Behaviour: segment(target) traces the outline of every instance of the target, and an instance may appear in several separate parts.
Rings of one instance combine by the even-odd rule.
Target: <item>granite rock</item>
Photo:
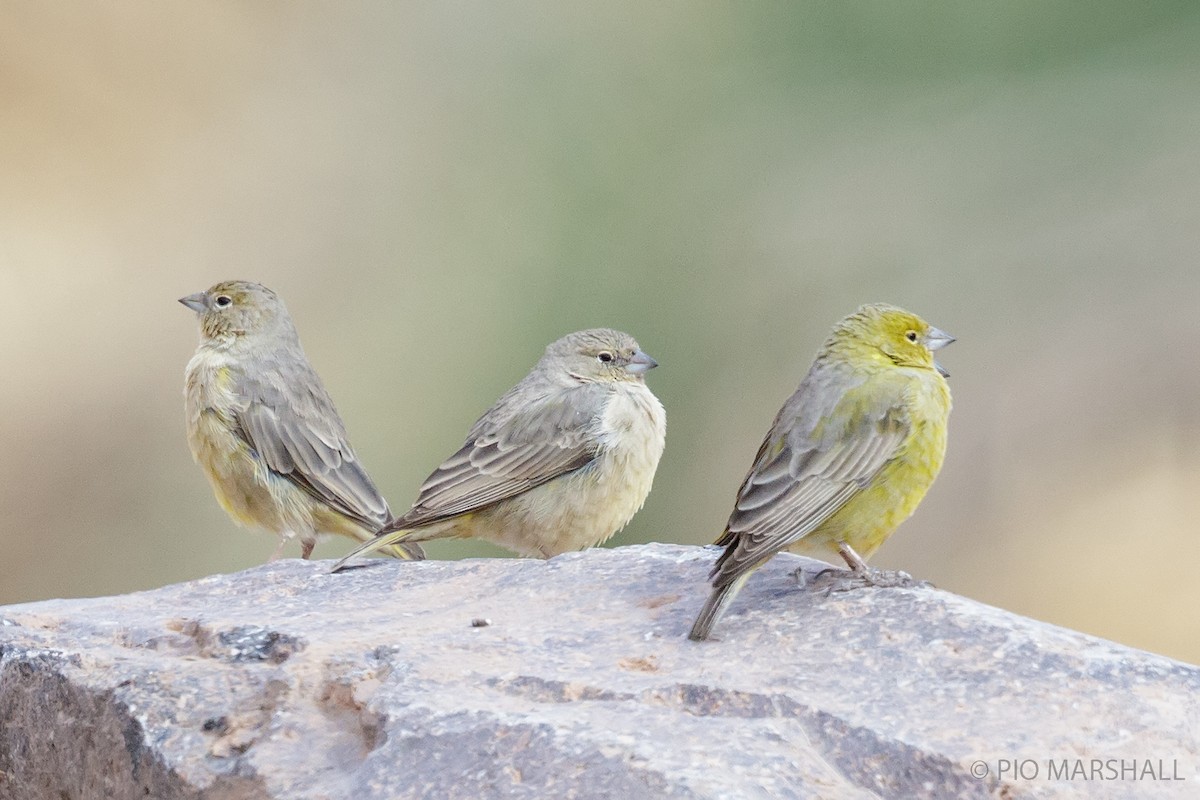
[[[998,610],[933,588],[835,591],[822,563],[783,554],[753,576],[709,642],[690,642],[685,634],[707,593],[705,577],[717,552],[711,548],[647,545],[568,554],[551,560],[377,561],[333,576],[329,562],[281,561],[236,573],[118,597],[49,601],[0,608],[0,798],[19,800],[341,798],[693,798],[1200,797],[1200,669]]]

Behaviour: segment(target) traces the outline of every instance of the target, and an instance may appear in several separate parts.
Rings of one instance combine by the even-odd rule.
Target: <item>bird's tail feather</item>
[[[726,610],[729,604],[745,583],[750,573],[745,573],[729,583],[715,586],[712,593],[699,614],[687,638],[694,641],[702,641],[708,639],[714,626]]]
[[[343,568],[352,560],[363,555],[386,548],[389,553],[395,557],[407,560],[424,560],[425,556],[423,549],[417,544],[403,541],[411,531],[405,530],[398,530],[379,534],[361,544],[349,554],[337,562],[330,571],[337,572]]]
[[[384,550],[390,555],[401,560],[409,560],[418,561],[425,560],[426,556],[422,547],[418,544],[414,542],[399,542],[379,549]]]

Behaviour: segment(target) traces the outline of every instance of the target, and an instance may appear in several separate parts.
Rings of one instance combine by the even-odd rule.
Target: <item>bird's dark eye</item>
[[[232,303],[232,297],[225,295],[220,295],[215,298],[215,303],[218,307],[222,307],[222,308],[230,306]]]
[[[909,330],[905,335],[908,341],[915,343],[918,339],[918,335],[915,331]]]
[[[597,358],[600,362],[604,363],[608,363],[612,361],[614,357],[613,354],[607,351],[602,351],[597,354]]]

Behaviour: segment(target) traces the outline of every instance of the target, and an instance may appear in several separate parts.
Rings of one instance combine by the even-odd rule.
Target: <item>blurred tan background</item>
[[[397,511],[407,508],[424,476],[458,444],[475,417],[531,366],[547,342],[573,329],[604,324],[628,330],[663,364],[648,380],[669,410],[668,445],[653,495],[615,545],[651,540],[706,543],[721,531],[737,486],[778,406],[794,388],[831,323],[865,300],[900,303],[960,337],[944,355],[956,401],[947,466],[922,508],[874,560],[991,604],[1192,661],[1200,661],[1200,360],[1200,7],[1188,3],[824,4],[769,5],[337,4],[206,3],[7,5],[0,15],[0,410],[0,602],[123,592],[260,564],[275,541],[232,526],[188,455],[182,424],[182,371],[197,341],[195,318],[174,299],[231,276],[259,279],[282,293],[363,459]],[[434,558],[497,553],[462,542],[431,545]],[[345,540],[319,546],[325,559],[348,551]]]

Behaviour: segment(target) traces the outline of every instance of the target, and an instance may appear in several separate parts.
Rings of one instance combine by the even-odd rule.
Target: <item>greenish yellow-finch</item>
[[[866,305],[836,324],[799,387],[780,410],[741,487],[724,533],[716,542],[726,547],[712,571],[713,590],[688,636],[695,641],[708,638],[713,627],[752,572],[781,550],[824,556],[837,552],[859,577],[869,579],[872,571],[864,563],[896,528],[913,513],[942,467],[951,402],[945,371],[934,361],[934,352],[955,340],[910,312],[888,305]]]

